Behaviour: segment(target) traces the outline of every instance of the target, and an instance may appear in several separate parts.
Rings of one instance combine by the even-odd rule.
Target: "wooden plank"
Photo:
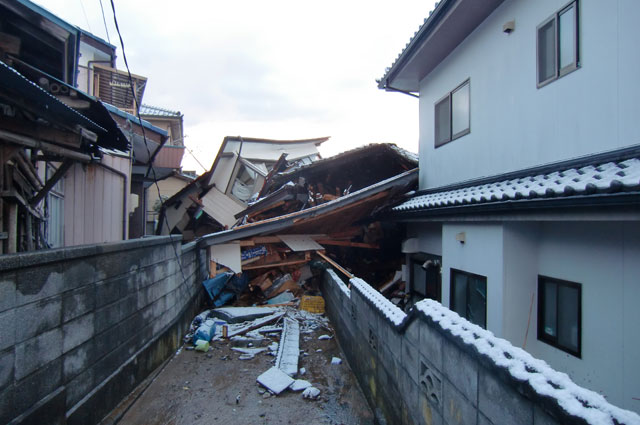
[[[78,160],[87,163],[91,161],[91,157],[85,154],[61,147],[29,137],[10,132],[0,129],[0,139],[6,140],[7,142],[41,150],[54,154]]]
[[[7,131],[23,135],[39,140],[74,149],[79,149],[82,144],[82,139],[81,135],[68,131],[58,129],[31,122],[23,119],[15,118],[6,120],[2,123],[1,128]]]
[[[0,32],[0,51],[4,51],[6,53],[18,56],[20,54],[21,42],[20,38],[10,34],[4,32]]]
[[[66,158],[62,164],[58,168],[54,174],[45,184],[42,188],[29,202],[33,206],[37,205],[48,193],[55,185],[66,173],[73,164],[73,161],[67,158]]]
[[[306,258],[304,259],[300,259],[287,261],[276,263],[257,265],[243,267],[243,270],[252,270],[256,269],[276,267],[287,266],[292,265],[303,264],[309,261],[310,260]]]
[[[7,228],[8,234],[8,240],[7,251],[9,254],[17,252],[18,223],[18,205],[14,203],[11,203],[8,208],[8,224]]]
[[[343,246],[348,247],[352,247],[372,249],[380,249],[380,246],[377,244],[371,244],[358,242],[354,242],[342,240],[337,240],[325,239],[315,241],[321,245]]]
[[[333,260],[325,254],[320,251],[315,251],[315,253],[328,262],[342,273],[348,277],[351,280],[354,276],[349,272],[338,264]]]

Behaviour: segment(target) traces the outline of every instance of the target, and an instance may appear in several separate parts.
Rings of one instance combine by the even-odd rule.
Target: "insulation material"
[[[277,235],[288,247],[294,251],[311,251],[324,250],[324,248],[314,240],[311,236],[307,235]]]
[[[242,273],[241,262],[241,252],[239,244],[222,244],[210,246],[210,260],[227,267],[236,273]]]

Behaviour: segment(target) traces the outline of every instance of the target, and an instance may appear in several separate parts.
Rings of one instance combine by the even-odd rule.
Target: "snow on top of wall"
[[[333,270],[329,269],[325,270],[327,271],[340,290],[344,293],[344,295],[350,298],[351,294],[351,291],[337,275]]]
[[[378,291],[372,287],[360,278],[355,277],[350,280],[350,283],[355,287],[383,314],[394,324],[397,326],[401,324],[407,315],[399,308],[386,298]]]
[[[438,324],[444,329],[459,337],[466,343],[473,346],[482,354],[490,358],[496,365],[506,368],[516,380],[528,382],[538,394],[556,399],[558,403],[568,414],[582,418],[592,425],[613,425],[617,423],[624,424],[640,424],[640,416],[633,412],[619,408],[608,403],[602,395],[579,386],[573,382],[567,374],[554,370],[545,362],[534,357],[522,349],[515,347],[505,340],[494,336],[491,332],[471,323],[457,314],[433,300],[426,299],[416,303],[415,307]]]

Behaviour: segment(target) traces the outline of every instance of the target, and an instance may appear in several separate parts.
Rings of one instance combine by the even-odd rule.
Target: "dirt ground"
[[[232,424],[298,424],[371,425],[375,423],[374,417],[335,339],[318,340],[318,336],[333,333],[324,329],[319,329],[309,334],[300,333],[300,348],[304,353],[299,358],[299,367],[307,368],[305,375],[296,377],[307,380],[322,392],[317,400],[311,401],[302,398],[302,393],[286,390],[278,396],[270,395],[255,379],[274,364],[275,357],[266,353],[261,353],[249,360],[237,359],[241,354],[230,349],[249,342],[212,341],[210,352],[186,351],[187,344],[123,402],[103,423],[111,425],[148,425],[163,424],[167,425]],[[253,343],[255,347],[265,346],[278,338]],[[342,364],[336,365],[330,364],[333,356],[343,359]]]

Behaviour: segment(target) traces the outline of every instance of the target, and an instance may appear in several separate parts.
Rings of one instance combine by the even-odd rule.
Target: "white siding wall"
[[[503,229],[501,224],[444,224],[442,230],[443,265],[442,270],[442,305],[450,306],[450,273],[451,268],[488,277],[487,278],[487,329],[491,330],[497,336],[502,337],[503,309],[503,283],[504,279],[503,260]],[[463,231],[467,241],[463,244],[457,241],[455,236]]]
[[[89,94],[93,95],[93,84],[88,84],[87,78],[93,77],[93,72],[89,72],[87,68],[89,61],[111,61],[111,56],[83,42],[80,42],[80,56],[78,60],[78,66],[77,87],[81,90]],[[102,63],[101,65],[109,66],[109,64]]]
[[[610,402],[623,408],[640,411],[640,402],[634,400],[640,393],[640,333],[637,328],[640,320],[640,223],[566,222],[540,223],[470,224],[445,224],[442,231],[443,263],[442,285],[443,305],[449,306],[450,269],[454,268],[473,273],[487,276],[488,329],[519,347],[523,347],[525,335],[529,326],[526,348],[532,355],[548,362],[553,368],[568,373],[575,382],[585,387],[604,394]],[[577,358],[537,339],[537,314],[538,302],[537,281],[539,274],[582,284],[582,358]],[[466,242],[462,245],[454,239],[458,232],[466,232]],[[531,321],[527,321],[531,307]]]
[[[536,26],[566,4],[568,0],[507,0],[465,40],[452,54],[420,83],[420,188],[435,187],[472,178],[491,175],[555,161],[640,143],[640,126],[636,125],[640,112],[640,86],[637,79],[640,74],[640,56],[637,45],[640,35],[637,24],[640,20],[640,3],[636,0],[580,0],[580,18],[581,68],[540,89],[536,88]],[[471,84],[471,133],[434,150],[434,103],[468,78]],[[502,33],[502,25],[513,18],[517,28],[510,36]]]
[[[414,237],[418,239],[418,252],[422,252],[434,255],[442,255],[442,225],[439,223],[408,223],[407,228],[407,238],[412,238]]]

